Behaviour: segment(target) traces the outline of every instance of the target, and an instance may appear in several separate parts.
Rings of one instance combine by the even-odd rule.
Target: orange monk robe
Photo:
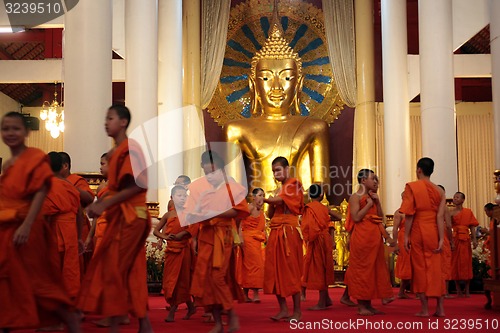
[[[414,216],[409,240],[411,245],[410,255],[412,268],[412,287],[414,292],[419,293],[423,293],[428,297],[441,297],[445,292],[445,283],[442,272],[441,253],[433,253],[438,247],[439,240],[437,214],[441,200],[441,195],[436,186],[429,181],[419,180],[418,181],[407,183],[403,196],[403,200],[400,212],[408,216]]]
[[[296,178],[288,178],[282,186],[278,194],[283,200],[282,204],[276,205],[275,212],[270,222],[270,232],[266,246],[264,270],[264,285],[263,289],[265,294],[275,294],[284,297],[293,295],[301,291],[302,284],[301,281],[303,266],[303,242],[299,230],[299,217],[303,212],[304,206],[302,185]]]
[[[333,239],[329,232],[330,217],[328,208],[319,202],[314,201],[306,204],[304,214],[302,218],[301,227],[304,239],[307,243],[307,249],[304,261],[303,280],[304,285],[307,289],[318,290],[327,290],[329,285],[334,284],[334,266],[332,252],[333,254]]]
[[[96,253],[101,244],[106,228],[107,224],[106,216],[106,212],[104,212],[101,216],[97,217],[94,222],[96,225],[94,235],[95,243],[93,252]],[[97,195],[98,199],[99,199],[103,200],[106,195],[109,194],[109,190],[108,186],[104,186],[99,192]]]
[[[91,189],[87,181],[82,177],[76,174],[70,174],[66,179],[74,185],[78,189],[82,191],[86,192],[90,194],[94,197],[94,193]],[[85,272],[92,257],[92,252],[86,252],[80,257],[81,277]],[[90,231],[91,227],[90,221],[84,212],[83,217],[81,235],[82,239],[86,240]],[[82,209],[86,207],[82,207]]]
[[[380,219],[377,215],[377,209],[374,204],[368,211],[362,220],[354,223],[350,239],[350,248],[349,267],[346,273],[345,281],[349,289],[349,295],[358,300],[365,300],[380,299],[392,297],[393,294],[390,282],[389,271],[385,260],[384,251],[384,243],[381,236]],[[363,195],[360,200],[360,210],[366,206],[368,195]]]
[[[485,242],[484,240],[483,246],[484,248],[489,250],[490,255],[489,255],[487,261],[486,259],[486,264],[491,267],[490,268],[487,273],[491,276],[493,276],[491,261],[491,254],[494,250],[492,242],[492,233],[495,232],[495,220],[492,218],[490,218],[489,230],[488,237],[487,235]]]
[[[235,259],[233,255],[233,218],[214,217],[209,220],[201,222],[201,226],[198,233],[198,254],[191,287],[191,293],[195,298],[196,304],[200,306],[222,305],[223,309],[228,310],[233,307],[233,300],[243,301],[244,297],[241,288],[237,283],[235,274],[236,266]],[[204,192],[195,192],[200,194],[198,198],[193,197],[193,191],[189,194],[187,206],[191,207],[198,202],[202,212],[211,211],[225,212],[230,208],[236,209],[238,215],[234,218],[246,218],[249,214],[248,204],[245,199],[246,189],[230,179],[228,183],[224,183],[216,189],[208,190]],[[227,207],[227,197],[232,198],[244,198],[231,202],[232,206]]]
[[[58,258],[62,264],[60,268],[62,273],[63,283],[68,293],[71,298],[76,298],[80,290],[80,283],[81,279],[80,272],[80,266],[78,248],[78,238],[77,215],[80,205],[80,194],[76,188],[68,181],[57,177],[53,177],[51,183],[51,188],[47,195],[42,208],[42,213],[49,222],[53,230],[54,237],[57,239],[57,243],[59,255]]]
[[[455,249],[452,254],[452,280],[469,280],[473,278],[472,265],[472,256],[471,241],[469,233],[469,228],[478,226],[478,222],[471,210],[467,208],[463,208],[460,212],[452,217],[453,238]]]
[[[452,280],[452,270],[451,266],[452,258],[452,252],[449,238],[448,237],[448,228],[445,222],[444,227],[444,237],[442,250],[441,255],[442,266],[443,278],[446,280]]]
[[[406,251],[404,243],[405,229],[405,219],[403,218],[400,223],[399,226],[397,244],[398,244],[399,252],[397,256],[397,260],[395,270],[395,276],[402,280],[410,280],[412,274],[410,258],[410,254]]]
[[[171,240],[167,241],[167,246],[165,251],[163,279],[163,286],[164,296],[167,302],[172,306],[187,302],[191,300],[190,288],[194,266],[194,252],[191,245],[191,236],[195,231],[198,226],[197,224],[187,227],[181,227],[179,220],[177,216],[168,218],[162,233],[169,234],[176,234],[185,230],[190,234],[190,237],[179,241]]]
[[[54,176],[49,164],[47,155],[39,149],[33,148],[26,148],[13,165],[3,171],[0,177],[0,327],[14,329],[26,327],[34,327],[57,323],[59,319],[54,316],[54,310],[70,304],[70,300],[65,291],[61,281],[59,265],[52,253],[57,253],[57,248],[54,238],[46,236],[51,234],[51,229],[40,213],[32,225],[27,244],[16,247],[13,243],[13,235],[25,218],[31,203],[32,196],[45,185],[50,187],[50,179]]]
[[[266,220],[263,211],[260,211],[260,213],[257,217],[251,215],[241,221],[241,227],[243,240],[242,275],[242,287],[245,288],[259,289],[263,287],[264,277],[264,258],[262,248],[262,244],[265,240],[265,236],[264,232]]]
[[[145,172],[136,178],[136,183],[145,189],[126,201],[111,207],[106,212],[108,224],[99,249],[90,263],[88,270],[82,283],[82,288],[77,307],[87,312],[95,312],[105,316],[120,316],[125,315],[129,312],[142,319],[146,316],[148,299],[146,269],[145,241],[150,232],[151,224],[150,218],[146,204],[146,176]],[[143,153],[135,142],[129,139],[123,141],[114,151],[109,159],[109,169],[108,180],[109,198],[125,188],[125,183],[134,177],[132,163],[137,163],[142,165],[138,170],[145,170]]]

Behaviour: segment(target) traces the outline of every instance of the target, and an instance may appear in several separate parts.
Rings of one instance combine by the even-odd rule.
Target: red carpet
[[[291,332],[318,332],[322,331],[341,332],[380,332],[386,331],[407,332],[499,332],[500,326],[500,311],[484,310],[485,296],[476,293],[470,298],[457,298],[445,300],[446,318],[418,318],[413,315],[419,311],[419,301],[415,299],[397,300],[388,305],[382,306],[378,300],[373,303],[374,307],[385,312],[387,314],[368,317],[362,317],[356,314],[356,308],[346,307],[338,302],[344,290],[340,288],[332,288],[329,293],[335,305],[324,311],[311,311],[305,310],[317,302],[317,291],[307,291],[307,301],[302,303],[303,314],[302,323],[295,325],[284,322],[273,322],[268,318],[278,312],[277,302],[274,296],[268,295],[261,295],[262,302],[258,304],[236,304],[235,308],[240,319],[241,333],[252,332],[264,333]],[[200,307],[197,312],[190,320],[186,321],[181,319],[186,313],[185,305],[180,306],[180,310],[176,314],[176,321],[172,323],[165,323],[164,319],[168,312],[164,309],[166,304],[162,296],[150,296],[150,316],[155,333],[170,332],[194,332],[198,333],[207,332],[211,329],[213,324],[203,323],[204,318],[201,317],[203,311]],[[84,333],[106,333],[107,329],[97,328],[90,323],[95,317],[89,316],[82,325]],[[138,329],[137,320],[133,317],[131,325],[121,326],[121,333],[136,333]],[[434,313],[435,301],[430,300],[430,311]],[[32,329],[18,332],[29,333],[35,332]],[[290,310],[292,306],[290,297],[288,303]]]

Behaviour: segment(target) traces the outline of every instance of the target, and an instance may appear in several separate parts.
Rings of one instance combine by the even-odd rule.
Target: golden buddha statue
[[[252,97],[251,118],[233,121],[226,124],[225,133],[227,142],[237,144],[241,149],[246,159],[247,176],[250,188],[261,187],[267,192],[271,192],[277,187],[273,177],[271,163],[274,158],[280,156],[286,157],[290,164],[291,176],[299,178],[306,189],[313,183],[329,184],[328,171],[329,167],[328,134],[328,124],[323,120],[311,117],[300,116],[300,97],[303,81],[301,60],[283,37],[282,29],[274,19],[269,36],[261,50],[256,53],[251,62],[251,73],[249,77],[250,92]]]
[[[348,233],[345,229],[345,223],[347,216],[347,212],[348,204],[345,198],[340,205],[339,208],[342,218],[340,221],[335,221],[335,228],[334,239],[337,256],[336,261],[337,266],[336,269],[341,270],[348,266],[350,253],[347,247],[348,239]]]

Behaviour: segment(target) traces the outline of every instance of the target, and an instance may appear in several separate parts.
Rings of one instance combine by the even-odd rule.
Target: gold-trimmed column
[[[370,168],[377,172],[376,167],[376,141],[375,131],[376,127],[375,104],[374,60],[374,38],[373,15],[374,6],[373,1],[359,0],[355,0],[355,15],[356,49],[357,85],[357,100],[354,119],[353,160],[353,192],[355,191],[357,180],[357,173],[360,168]]]

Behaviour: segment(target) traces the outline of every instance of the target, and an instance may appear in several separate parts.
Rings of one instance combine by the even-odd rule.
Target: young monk
[[[263,287],[264,279],[264,259],[262,249],[262,244],[265,240],[265,234],[264,230],[266,221],[263,209],[264,198],[265,194],[263,189],[259,188],[255,188],[252,192],[253,202],[249,205],[250,215],[241,221],[241,227],[243,242],[242,275],[242,285],[245,295],[245,300],[248,302],[260,303],[259,290]],[[250,299],[248,293],[251,288],[253,291],[253,299]]]
[[[421,303],[421,311],[416,316],[425,317],[429,316],[428,305],[428,297],[437,298],[437,306],[435,316],[444,316],[443,298],[445,286],[442,270],[441,259],[441,253],[444,235],[444,212],[446,205],[444,191],[432,182],[430,178],[434,169],[434,163],[432,159],[425,157],[419,160],[417,164],[417,181],[407,183],[403,195],[403,200],[400,210],[405,216],[405,249],[410,252],[412,269],[412,281],[414,290]]]
[[[187,191],[185,187],[180,185],[175,185],[171,191],[171,199],[175,207],[162,216],[161,220],[155,228],[154,235],[162,239],[167,240],[167,247],[165,251],[163,279],[163,286],[164,296],[168,304],[170,304],[170,310],[164,322],[173,322],[179,304],[186,303],[188,311],[183,319],[188,319],[197,311],[191,299],[190,289],[194,264],[194,254],[190,241],[192,234],[196,229],[197,225],[191,226],[181,227],[178,216],[178,214],[183,214],[185,204],[187,197]]]
[[[299,321],[301,317],[301,280],[303,265],[303,242],[299,230],[299,217],[303,212],[304,206],[302,185],[297,178],[290,178],[289,161],[283,157],[276,157],[271,164],[274,177],[282,185],[277,195],[269,197],[263,201],[269,204],[270,230],[265,254],[264,283],[264,293],[276,295],[279,306],[279,312],[270,318],[274,321],[284,320],[294,320]],[[293,314],[289,315],[286,300],[287,296],[292,296],[294,305]]]
[[[331,303],[328,293],[328,286],[334,284],[334,266],[332,254],[333,248],[333,240],[329,233],[330,213],[328,208],[321,203],[324,195],[322,188],[319,184],[312,184],[309,189],[309,196],[312,201],[305,206],[305,210],[302,219],[301,227],[304,240],[307,244],[307,249],[304,261],[303,282],[307,289],[319,290],[319,303],[307,310],[322,310],[327,308]]]
[[[78,305],[83,311],[94,312],[111,318],[110,323],[110,332],[118,332],[119,321],[130,312],[139,318],[139,333],[146,333],[153,332],[147,313],[147,304],[148,298],[146,276],[145,242],[151,227],[151,222],[146,204],[147,178],[146,171],[134,175],[134,170],[146,170],[144,158],[141,150],[137,143],[127,138],[126,131],[131,119],[130,112],[126,106],[114,105],[108,109],[105,126],[107,134],[114,139],[115,147],[108,152],[109,163],[108,180],[109,194],[103,199],[91,204],[87,209],[89,216],[94,217],[100,216],[105,210],[108,223],[99,251],[94,255],[82,284],[82,291],[79,298]]]
[[[496,205],[492,203],[487,203],[484,207],[484,211],[489,219],[489,227],[487,231],[485,230],[482,231],[488,235],[484,243],[484,247],[490,251],[490,256],[486,262],[491,268],[491,254],[494,250],[493,245],[493,238],[491,235],[495,230],[498,224],[493,216]],[[485,297],[487,298],[487,302],[484,307],[486,310],[492,309],[492,299],[490,290],[485,290]],[[490,269],[488,273],[491,277],[493,275],[491,269]]]
[[[183,175],[179,175],[181,176],[178,176],[174,183],[174,186],[180,185],[188,189],[188,187],[191,182],[191,180],[189,176]],[[170,211],[174,209],[174,203],[172,199],[171,198],[168,202],[167,207],[167,211]]]
[[[89,251],[93,248],[94,254],[100,246],[107,224],[106,216],[106,212],[102,212],[104,213],[98,217],[94,220],[91,228],[84,245],[86,250]],[[107,153],[104,153],[100,159],[100,171],[103,176],[106,179],[100,183],[97,189],[97,196],[98,200],[103,200],[105,196],[109,193],[108,182],[107,183],[108,171],[108,164]]]
[[[76,314],[69,311],[71,302],[64,289],[56,256],[57,248],[54,238],[45,236],[51,234],[50,226],[44,220],[40,212],[51,183],[52,174],[47,155],[39,149],[27,147],[24,143],[29,131],[23,115],[16,112],[9,112],[3,116],[0,125],[0,130],[3,142],[10,148],[11,158],[5,162],[0,179],[0,274],[2,282],[0,286],[0,331],[7,332],[11,329],[17,329],[31,327],[43,327],[56,324],[63,320],[68,326],[69,332],[80,332],[79,322]]]
[[[388,269],[384,257],[384,242],[381,236],[381,227],[383,213],[379,198],[376,192],[378,188],[378,179],[373,171],[368,169],[361,169],[358,173],[359,190],[349,198],[349,210],[350,218],[353,224],[350,242],[350,261],[345,280],[349,290],[349,295],[358,300],[358,315],[369,316],[383,313],[372,306],[371,299],[383,299],[392,300],[392,291]]]
[[[82,233],[82,238],[83,240],[87,239],[91,226],[90,222],[84,210],[84,208],[94,201],[94,193],[91,189],[87,181],[82,177],[76,174],[71,173],[71,156],[66,152],[59,152],[63,161],[63,166],[59,174],[64,178],[65,178],[74,185],[80,194],[80,204],[83,212]],[[80,266],[81,276],[83,276],[87,268],[92,256],[92,252],[90,248],[80,256]]]
[[[465,194],[461,192],[456,192],[453,198],[453,202],[455,207],[450,213],[452,218],[453,234],[455,249],[452,254],[452,277],[455,282],[458,297],[470,297],[470,281],[473,277],[472,266],[472,258],[471,239],[474,250],[477,246],[476,228],[479,224],[472,211],[468,208],[464,208],[463,204],[465,200]],[[465,296],[460,286],[459,281],[465,281]]]
[[[50,152],[48,155],[50,160],[51,168],[55,175],[52,179],[51,186],[43,205],[42,212],[52,227],[54,236],[57,241],[58,250],[60,258],[63,283],[70,297],[75,300],[79,293],[81,277],[80,276],[79,255],[83,250],[81,237],[82,213],[80,209],[80,195],[76,188],[59,174],[62,167],[62,156],[57,152]]]
[[[224,173],[224,161],[215,152],[207,151],[202,156],[202,167],[205,175],[198,184],[198,180],[190,185],[190,194],[188,198],[186,220],[189,223],[201,222],[198,238],[198,254],[192,282],[191,293],[194,297],[197,305],[208,307],[212,312],[215,323],[214,327],[210,332],[214,333],[223,331],[221,314],[223,310],[227,311],[229,319],[229,331],[233,332],[239,329],[239,322],[233,304],[233,299],[244,300],[244,296],[235,280],[235,267],[231,265],[233,258],[233,219],[242,219],[249,215],[248,205],[245,198],[247,193],[246,189]],[[208,182],[210,187],[206,187]],[[205,190],[200,190],[199,186]]]
[[[100,247],[108,222],[106,218],[106,212],[103,212],[103,214],[94,219],[92,226],[85,242],[84,247],[86,252],[96,253]],[[100,159],[100,173],[104,176],[105,180],[100,183],[97,189],[97,198],[102,201],[108,195],[109,191],[107,182],[108,172],[108,164],[107,153],[104,153]],[[111,317],[106,317],[99,320],[92,321],[92,323],[99,327],[109,327],[111,324]],[[130,320],[127,314],[124,316],[120,317],[119,324],[124,325],[130,324]]]

